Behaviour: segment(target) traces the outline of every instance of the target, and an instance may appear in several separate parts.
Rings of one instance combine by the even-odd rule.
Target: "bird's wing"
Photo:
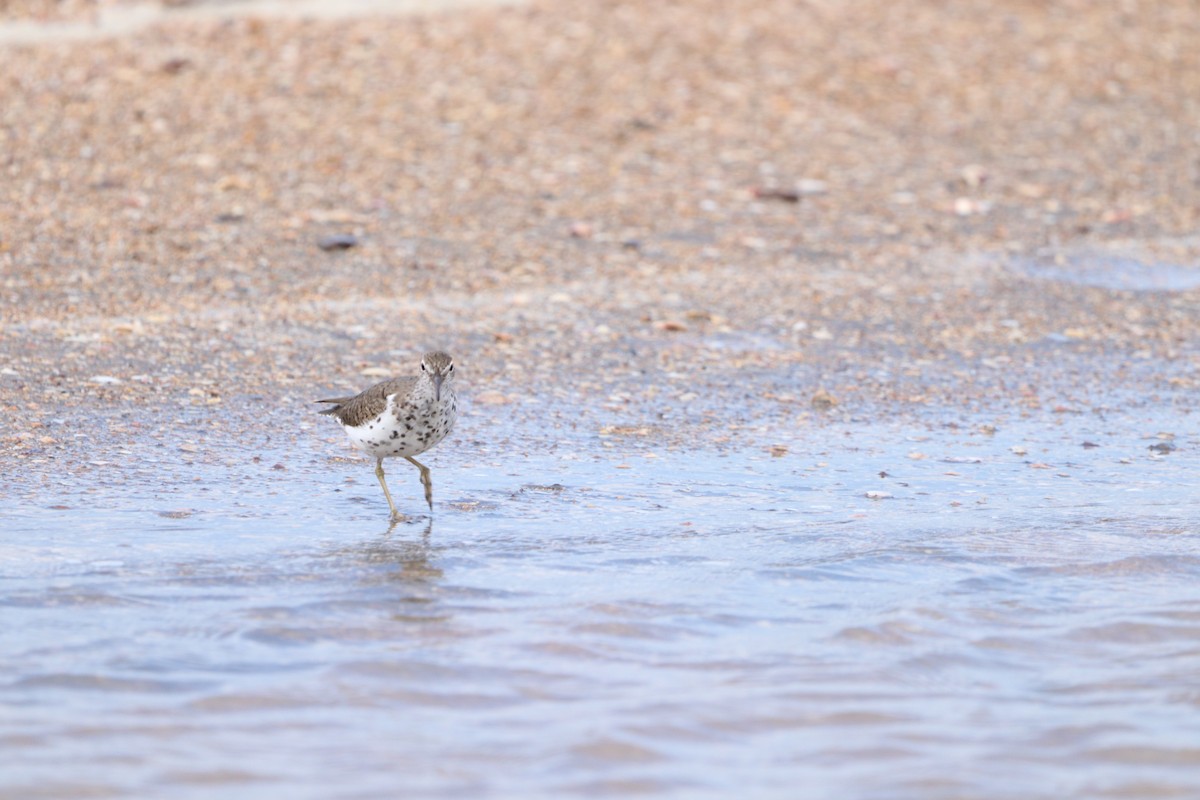
[[[406,395],[415,383],[417,378],[395,378],[375,385],[352,397],[315,401],[335,404],[330,408],[323,410],[319,413],[333,416],[345,425],[356,426],[381,413],[386,409],[388,396],[394,394]]]

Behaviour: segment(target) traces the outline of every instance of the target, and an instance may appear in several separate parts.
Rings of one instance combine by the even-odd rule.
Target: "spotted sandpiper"
[[[340,422],[355,447],[376,458],[377,464],[375,472],[389,505],[393,520],[403,519],[394,504],[385,481],[383,458],[402,457],[418,468],[426,499],[432,512],[432,484],[429,469],[414,458],[442,441],[451,431],[457,418],[457,399],[454,387],[454,363],[449,353],[434,351],[422,356],[419,376],[394,378],[375,385],[355,396],[315,401],[335,404],[319,413],[333,416]]]

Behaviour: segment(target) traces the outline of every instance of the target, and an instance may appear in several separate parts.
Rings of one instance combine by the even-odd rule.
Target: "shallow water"
[[[637,439],[607,439],[536,456],[451,439],[432,457],[437,513],[389,529],[372,470],[315,438],[284,454],[254,443],[231,449],[220,464],[138,461],[121,481],[23,476],[7,502],[0,552],[0,743],[5,754],[0,797],[137,796],[271,798],[612,795],[730,797],[909,797],[1139,797],[1200,795],[1200,506],[1194,420],[1133,415],[1016,421],[997,431],[845,422],[799,432],[784,452],[653,452]],[[421,491],[412,469],[390,469],[396,501],[418,512]],[[1176,435],[1166,456],[1149,449],[1164,429]]]
[[[1122,291],[1161,293],[1187,291],[1200,287],[1200,271],[1194,264],[1172,263],[1135,253],[1119,252],[1112,253],[1084,253],[1060,260],[1048,259],[1033,259],[1017,262],[1012,265],[1017,272],[1036,279]]]

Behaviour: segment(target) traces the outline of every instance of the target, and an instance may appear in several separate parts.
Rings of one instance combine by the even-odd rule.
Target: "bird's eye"
[[[421,369],[422,371],[426,371],[426,366],[424,362],[422,362],[421,365]]]
[[[452,372],[454,370],[454,366],[455,365],[451,364],[448,369],[448,371]]]

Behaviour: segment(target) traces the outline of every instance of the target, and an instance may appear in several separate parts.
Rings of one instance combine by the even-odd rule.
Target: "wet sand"
[[[265,401],[302,415],[308,399],[409,369],[420,350],[435,345],[458,353],[478,414],[533,420],[553,411],[592,430],[652,423],[655,436],[713,443],[808,424],[818,391],[844,414],[988,413],[1134,402],[1192,403],[1197,361],[1197,290],[1119,290],[1040,276],[1038,268],[1085,272],[1094,260],[1123,260],[1134,279],[1145,265],[1169,264],[1195,274],[1200,193],[1193,139],[1200,122],[1197,14],[1186,1],[1122,11],[1091,5],[910,4],[714,2],[671,5],[562,3],[406,17],[333,20],[183,18],[124,37],[0,49],[6,166],[0,215],[4,316],[0,404],[17,424],[4,427],[0,449],[9,465],[67,455],[72,445],[51,422],[105,408],[140,416],[185,403],[211,407],[229,421]],[[327,234],[355,235],[358,247],[326,253],[317,242]]]

